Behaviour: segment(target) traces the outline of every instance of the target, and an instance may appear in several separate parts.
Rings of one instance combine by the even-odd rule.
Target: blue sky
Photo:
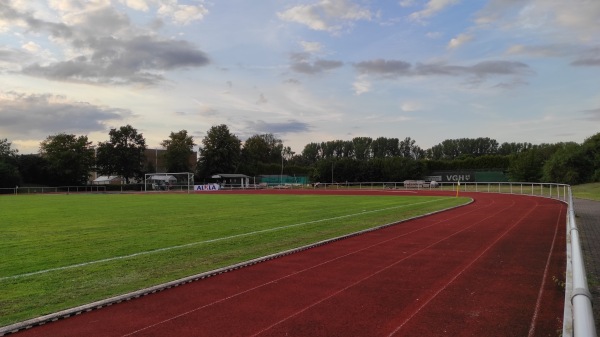
[[[254,134],[272,133],[299,154],[307,143],[358,137],[410,137],[426,149],[446,139],[488,137],[504,142],[554,143],[564,141],[580,142],[600,131],[600,0],[499,0],[483,1],[449,0],[217,0],[0,0],[0,139],[6,138],[22,153],[35,153],[44,138],[62,132],[88,136],[94,143],[108,140],[108,129],[130,124],[144,134],[149,148],[155,148],[172,132],[186,129],[200,143],[212,125],[226,124],[242,141]]]

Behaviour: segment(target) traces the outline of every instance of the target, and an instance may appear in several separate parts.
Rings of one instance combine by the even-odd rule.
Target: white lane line
[[[534,336],[537,322],[543,293],[545,287],[546,281],[548,274],[548,270],[551,262],[552,254],[555,244],[558,232],[560,225],[561,218],[562,216],[562,207],[557,218],[555,230],[554,235],[550,249],[548,255],[540,287],[533,316],[530,324],[530,328],[528,333],[528,337]]]
[[[0,277],[0,281],[10,280],[53,272],[77,268],[107,262],[125,259],[167,251],[205,244],[228,240],[243,237],[270,232],[327,221],[335,220],[384,211],[410,206],[431,203],[441,200],[444,198],[439,198],[428,201],[391,207],[369,211],[365,211],[329,218],[288,225],[261,230],[224,237],[208,240],[189,243],[181,245],[177,245],[120,256],[85,262],[61,267],[53,268],[27,273],[14,275],[10,276]]]

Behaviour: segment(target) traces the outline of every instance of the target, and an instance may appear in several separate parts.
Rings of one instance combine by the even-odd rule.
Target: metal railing
[[[570,257],[567,262],[567,284],[565,298],[565,312],[563,324],[563,336],[586,337],[597,337],[592,307],[592,297],[589,291],[584,262],[579,237],[579,232],[577,227],[572,197],[571,187],[569,185],[567,226],[570,240]],[[572,321],[568,322],[570,317]]]
[[[75,193],[91,193],[106,192],[106,185],[82,185],[80,186],[61,186],[51,187],[45,186],[23,187],[4,188],[0,188],[0,194],[38,194],[53,193],[55,194],[60,193],[64,194]]]

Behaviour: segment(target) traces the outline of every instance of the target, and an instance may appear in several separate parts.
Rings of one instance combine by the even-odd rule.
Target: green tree
[[[451,139],[445,140],[441,143],[432,147],[428,152],[429,157],[434,160],[445,159],[451,160],[456,158],[472,157],[487,155],[493,155],[498,153],[498,145],[497,141],[489,138],[480,138],[482,137],[474,139],[465,138],[457,139]]]
[[[371,158],[371,143],[373,142],[372,138],[368,137],[354,137],[352,141],[354,149],[354,157],[358,160],[362,161],[363,160],[367,160]]]
[[[395,157],[400,155],[400,143],[398,138],[392,138],[380,137],[371,142],[371,147],[373,158],[382,158]]]
[[[194,153],[193,148],[196,144],[194,143],[193,136],[187,134],[187,130],[182,130],[176,133],[171,132],[169,139],[164,140],[160,145],[166,148],[165,159],[167,170],[169,172],[192,172],[192,163],[190,163],[190,156]]]
[[[199,150],[200,156],[198,163],[198,176],[202,179],[210,178],[213,174],[222,173],[235,173],[237,168],[240,163],[241,155],[241,142],[238,137],[231,133],[225,124],[211,127],[202,141],[202,145]]]
[[[545,182],[562,183],[574,185],[586,182],[591,175],[592,169],[591,161],[585,156],[581,145],[574,143],[565,143],[544,163],[543,170],[543,176],[542,180]]]
[[[282,141],[274,137],[274,135],[269,133],[270,134],[254,135],[248,138],[244,143],[242,151],[242,154],[244,162],[252,166],[254,166],[259,163],[280,163],[282,158],[283,145]]]
[[[17,160],[18,164],[18,169],[21,175],[23,183],[27,184],[46,185],[52,185],[52,178],[50,172],[48,171],[49,163],[47,159],[43,157],[36,154],[27,154],[25,155],[19,155]]]
[[[83,185],[87,183],[90,173],[93,169],[94,165],[94,149],[91,143],[86,136],[77,136],[70,134],[60,133],[60,134],[49,136],[40,144],[40,154],[48,161],[48,170],[54,183],[58,185]]]
[[[5,138],[6,139],[0,139],[0,160],[1,160],[5,161],[15,157],[17,155],[18,151],[14,149],[11,149],[11,147],[12,143],[8,142],[9,141]]]
[[[417,160],[423,158],[425,155],[425,151],[421,149],[417,144],[416,146],[416,141],[408,137],[399,143],[398,147],[399,151],[399,155],[403,157]]]
[[[543,177],[543,166],[562,145],[559,143],[557,144],[542,144],[533,146],[531,149],[521,152],[511,156],[508,170],[508,174],[511,181],[530,182],[541,182]]]
[[[304,161],[305,162],[309,165],[313,165],[314,164],[318,161],[323,158],[323,154],[321,146],[319,143],[312,142],[304,146],[301,156]]]
[[[600,133],[598,133],[593,136],[586,139],[582,145],[582,151],[584,156],[590,160],[591,164],[591,170],[589,178],[588,176],[588,181],[595,182],[600,182]]]
[[[112,128],[109,133],[109,141],[98,143],[96,164],[99,173],[105,175],[120,175],[128,184],[131,178],[143,179],[143,167],[145,155],[146,143],[143,134],[136,132],[138,131],[129,124],[118,129]]]
[[[0,187],[8,188],[18,186],[21,182],[21,177],[16,162],[16,158],[18,151],[15,149],[11,149],[11,143],[6,139],[0,139]]]
[[[501,155],[510,155],[519,153],[532,148],[534,146],[530,143],[520,143],[510,142],[512,143],[505,142],[500,145],[498,149],[498,154]]]

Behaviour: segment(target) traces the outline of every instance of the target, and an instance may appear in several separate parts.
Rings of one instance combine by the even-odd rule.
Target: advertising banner
[[[426,180],[441,182],[459,182],[457,181],[466,182],[475,182],[475,175],[473,171],[440,171],[436,172],[432,172],[431,176],[426,177]]]
[[[204,185],[194,185],[194,191],[216,191],[220,189],[220,186],[217,184],[206,184]]]

